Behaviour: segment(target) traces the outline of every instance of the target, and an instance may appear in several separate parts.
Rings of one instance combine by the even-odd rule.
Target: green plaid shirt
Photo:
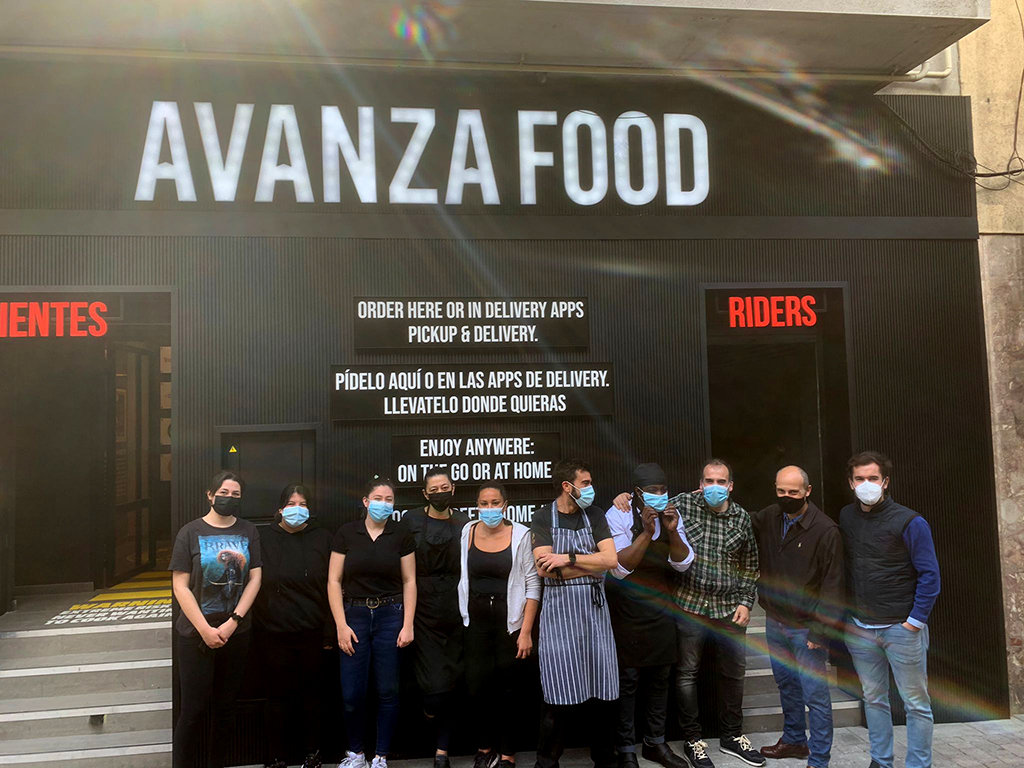
[[[725,512],[719,514],[708,508],[701,491],[680,494],[669,500],[669,504],[675,506],[685,527],[686,537],[695,554],[693,565],[682,574],[676,597],[677,604],[685,611],[715,619],[732,616],[737,606],[742,605],[752,608],[756,600],[756,583],[759,575],[758,552],[750,515],[731,499]]]

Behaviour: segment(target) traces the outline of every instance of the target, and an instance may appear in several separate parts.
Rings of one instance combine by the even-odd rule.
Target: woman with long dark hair
[[[223,750],[232,722],[235,704],[245,669],[250,639],[251,618],[249,614],[261,585],[262,563],[259,537],[255,525],[238,517],[244,483],[240,477],[230,472],[220,472],[213,478],[206,493],[208,509],[204,516],[183,526],[176,537],[169,565],[174,595],[181,609],[176,625],[177,659],[181,708],[173,735],[173,767],[180,768],[193,765],[207,713],[212,713],[212,727],[207,739],[206,768],[224,768]]]
[[[266,726],[269,759],[265,764],[271,768],[285,768],[294,762],[289,754],[289,737],[301,737],[304,757],[303,768],[320,768],[322,664],[325,642],[333,648],[335,631],[327,600],[328,567],[332,536],[318,525],[311,509],[311,494],[304,485],[289,485],[283,489],[274,523],[266,528],[262,536],[263,582],[254,610],[257,646],[261,649],[267,689]]]
[[[341,764],[342,768],[367,768],[364,746],[367,690],[371,666],[374,672],[378,704],[375,755],[372,761],[372,768],[387,768],[386,761],[398,715],[399,691],[399,649],[412,643],[417,599],[414,544],[400,523],[392,518],[394,507],[394,485],[376,476],[368,485],[363,499],[364,517],[341,526],[333,541],[329,567],[328,592],[330,607],[337,626],[337,639],[341,652],[341,676],[345,723],[348,740],[347,755]]]

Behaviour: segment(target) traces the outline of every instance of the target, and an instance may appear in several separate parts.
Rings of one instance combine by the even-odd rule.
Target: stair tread
[[[771,663],[770,656],[766,654],[759,654],[755,655],[748,655],[746,658],[746,669],[748,670],[771,669]]]
[[[122,691],[116,692],[62,695],[49,697],[0,700],[0,714],[35,712],[106,707],[167,702],[172,701],[172,690],[169,679],[167,688]]]
[[[749,695],[744,695],[743,705],[744,709],[780,706],[781,704],[780,694],[777,692]],[[835,687],[830,689],[833,704],[849,701],[857,701],[855,697]]]
[[[17,740],[8,740],[0,743],[0,755],[27,755],[39,753],[59,752],[69,750],[79,750],[159,744],[167,744],[171,742],[172,730],[168,728],[155,730],[51,737]]]
[[[73,666],[136,661],[165,660],[171,658],[171,650],[168,646],[142,649],[115,651],[102,651],[86,653],[64,654],[57,656],[43,656],[0,660],[0,671]]]

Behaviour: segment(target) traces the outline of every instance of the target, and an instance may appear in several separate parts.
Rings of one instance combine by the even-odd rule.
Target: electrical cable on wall
[[[897,120],[929,155],[958,174],[972,178],[978,186],[990,191],[1001,191],[1008,188],[1011,183],[1024,184],[1016,177],[1024,174],[1024,160],[1018,152],[1018,133],[1022,100],[1024,96],[1024,65],[1022,65],[1015,110],[1012,148],[1004,171],[997,171],[980,163],[972,153],[966,150],[951,151],[947,148],[937,148],[930,143],[905,119],[887,104],[885,106]],[[1019,0],[1014,0],[1022,35],[1022,44],[1024,44],[1024,13],[1022,13]],[[1003,186],[987,186],[978,179],[1001,178],[1007,180]],[[985,172],[978,172],[979,167]]]

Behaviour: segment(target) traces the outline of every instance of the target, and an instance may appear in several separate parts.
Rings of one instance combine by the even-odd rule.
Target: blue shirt
[[[792,519],[786,514],[782,514],[782,539],[784,540],[792,526],[802,519],[806,513],[806,510],[798,516]]]
[[[940,590],[940,574],[930,526],[923,517],[918,516],[909,523],[903,533],[903,540],[917,574],[917,580],[914,605],[906,622],[920,629],[925,627]],[[867,625],[852,617],[857,625],[867,629],[881,629],[893,625]]]

